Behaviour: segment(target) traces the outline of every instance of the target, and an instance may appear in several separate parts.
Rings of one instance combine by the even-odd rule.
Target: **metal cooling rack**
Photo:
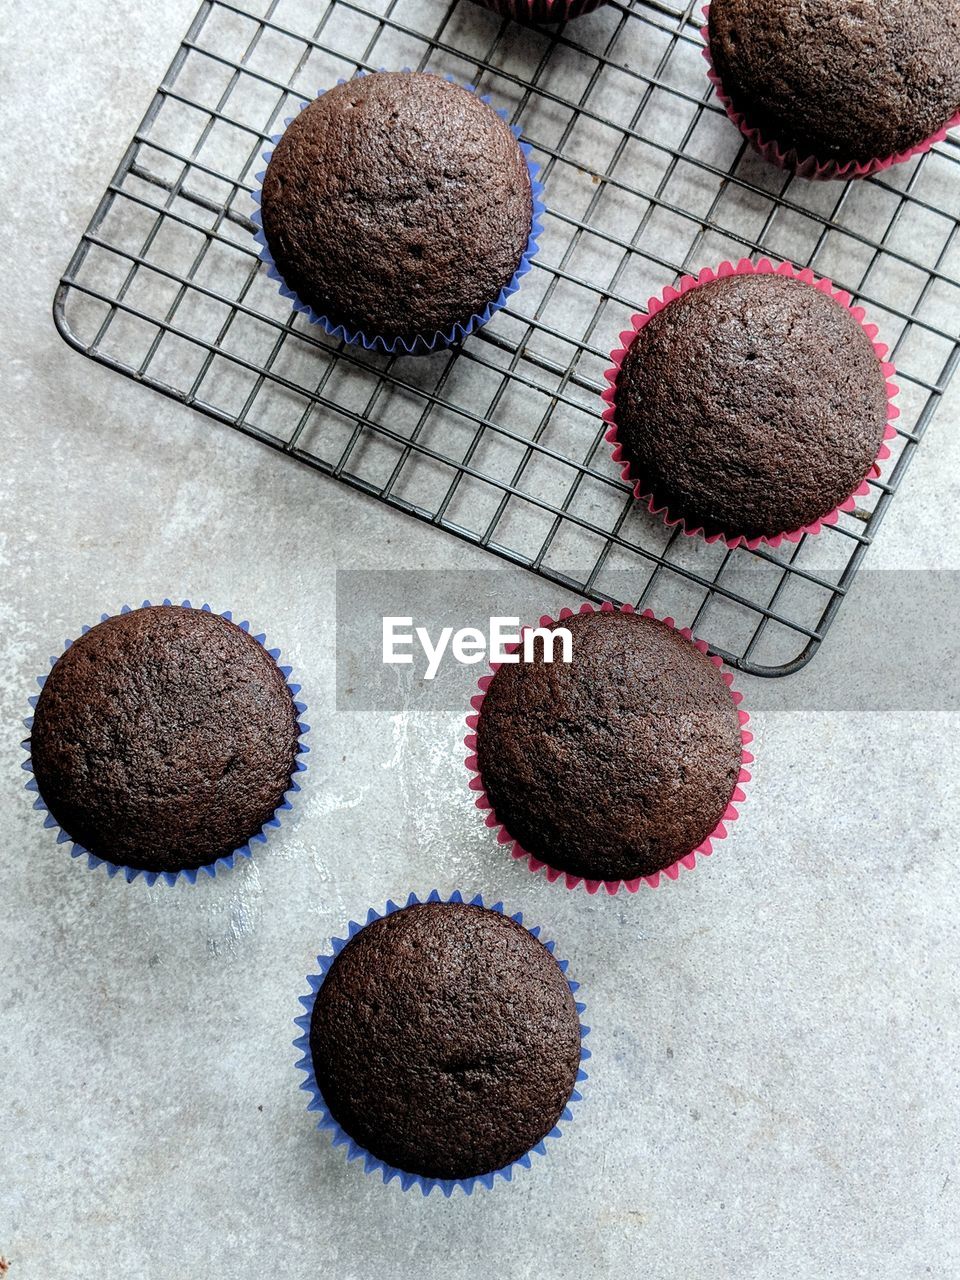
[[[368,493],[588,598],[631,601],[688,622],[730,663],[760,675],[781,675],[801,667],[819,648],[960,357],[960,139],[953,137],[925,158],[864,183],[811,184],[775,171],[749,151],[710,93],[700,49],[699,0],[613,3],[565,27],[523,28],[464,0],[204,0],[63,277],[53,308],[60,333],[79,351]],[[632,313],[680,273],[759,251],[813,267],[862,300],[895,352],[903,413],[891,460],[859,509],[816,537],[779,549],[735,552],[669,531],[634,504],[604,443],[599,397],[609,353]],[[304,98],[359,70],[406,66],[434,70],[479,86],[519,121],[541,167],[548,209],[539,255],[508,309],[457,350],[419,358],[379,356],[336,343],[291,313],[257,262],[249,196],[266,142]]]

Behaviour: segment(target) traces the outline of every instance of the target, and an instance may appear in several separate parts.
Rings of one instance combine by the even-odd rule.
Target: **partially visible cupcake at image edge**
[[[863,177],[924,152],[960,122],[960,0],[752,0],[710,0],[704,32],[710,75],[731,118],[759,151],[772,162],[810,178]]]
[[[289,669],[278,666],[279,651],[268,651],[263,641],[227,615],[167,602],[109,615],[70,644],[54,662],[36,700],[28,739],[30,782],[50,825],[60,826],[60,840],[72,842],[74,855],[87,854],[91,863],[136,878],[195,881],[200,868],[211,875],[250,851],[249,841],[264,838],[264,828],[278,825],[277,811],[291,807],[286,793],[300,790],[294,778],[302,769],[303,704],[295,701],[299,686],[288,684]]]
[[[544,24],[564,22],[587,14],[606,4],[608,0],[474,0],[474,2],[503,16],[521,23]]]
[[[257,214],[264,257],[297,308],[336,337],[389,351],[420,353],[455,342],[489,319],[518,287],[530,265],[539,232],[540,188],[518,133],[479,95],[433,73],[386,71],[360,75],[325,91],[292,119],[272,150],[262,181]]]
[[[445,901],[434,891],[423,903],[412,895],[404,907],[389,902],[385,913],[369,912],[366,925],[350,924],[347,938],[333,941],[333,954],[319,958],[321,972],[309,980],[311,994],[300,999],[307,1012],[296,1020],[303,1033],[295,1043],[304,1055],[297,1065],[308,1074],[301,1087],[314,1095],[309,1109],[320,1112],[319,1127],[333,1131],[335,1145],[346,1145],[349,1159],[363,1156],[366,1172],[379,1171],[386,1183],[397,1177],[405,1189],[417,1184],[426,1195],[436,1187],[448,1195],[458,1185],[469,1194],[478,1183],[491,1187],[497,1175],[509,1179],[516,1164],[529,1167],[531,1153],[544,1154],[544,1139],[559,1136],[559,1122],[572,1118],[568,1104],[579,1099],[577,1083],[587,1078],[580,1061],[587,1057],[575,984],[565,977],[566,964],[517,917],[506,916],[500,904],[488,909],[479,897],[467,903],[458,892]]]
[[[482,679],[468,724],[466,763],[488,826],[500,828],[499,839],[534,869],[574,887],[636,890],[645,879],[654,888],[664,872],[675,879],[681,866],[692,868],[737,816],[752,757],[740,694],[731,690],[732,679],[690,634],[647,614],[585,605],[577,615],[563,609],[557,621],[544,617],[539,625],[547,631],[569,630],[572,660],[564,661],[557,643],[550,662],[538,637],[531,662],[507,662]]]
[[[890,453],[885,441],[895,435],[894,370],[862,309],[853,307],[849,296],[807,272],[763,260],[704,270],[697,279],[687,276],[648,304],[648,314],[633,316],[633,328],[621,334],[603,395],[614,458],[649,509],[685,532],[752,548],[814,533],[853,509]]]

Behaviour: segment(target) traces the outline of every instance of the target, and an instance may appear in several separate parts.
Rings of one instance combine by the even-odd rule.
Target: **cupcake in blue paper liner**
[[[460,341],[505,305],[530,267],[540,229],[542,190],[519,131],[475,91],[432,73],[407,71],[363,73],[324,92],[303,107],[264,155],[269,164],[254,195],[261,256],[293,306],[336,338],[391,352],[422,353]]]
[[[397,1178],[405,1191],[416,1184],[426,1196],[436,1187],[448,1197],[458,1184],[469,1195],[478,1184],[491,1189],[497,1176],[509,1181],[517,1164],[529,1169],[532,1153],[545,1154],[545,1139],[560,1137],[560,1122],[572,1119],[570,1104],[581,1100],[577,1085],[587,1077],[580,1063],[590,1055],[582,1042],[589,1029],[579,1021],[585,1006],[573,998],[578,985],[566,978],[567,963],[554,958],[554,943],[539,941],[539,928],[526,929],[519,913],[509,917],[500,902],[487,909],[479,894],[467,903],[458,891],[445,900],[435,890],[422,902],[412,893],[404,907],[389,901],[383,914],[370,909],[365,926],[351,921],[345,938],[333,939],[329,955],[318,957],[320,972],[307,978],[311,993],[300,998],[306,1012],[295,1020],[302,1033],[293,1043],[303,1054],[297,1066],[307,1074],[300,1087],[311,1094],[309,1110],[319,1113],[318,1127],[332,1131],[334,1146],[346,1146],[348,1160],[363,1158],[365,1172],[380,1172],[385,1183]]]
[[[607,0],[474,0],[480,5],[520,23],[531,24],[545,24],[565,22],[585,15],[607,3]]]
[[[300,789],[294,776],[305,769],[305,705],[297,700],[299,686],[289,682],[290,668],[279,665],[280,650],[266,648],[265,636],[252,634],[249,622],[234,623],[232,615],[165,600],[161,605],[124,606],[119,615],[105,615],[51,661],[51,672],[38,678],[41,694],[30,699],[35,714],[27,720],[27,788],[36,794],[35,809],[45,812],[44,826],[58,829],[58,842],[72,842],[72,856],[86,855],[91,868],[103,865],[110,876],[122,871],[129,882],[142,875],[150,885],[160,878],[171,884],[181,877],[193,885],[200,870],[211,876],[251,853],[250,843],[266,841],[268,829],[280,826],[278,812],[291,808],[290,795]]]

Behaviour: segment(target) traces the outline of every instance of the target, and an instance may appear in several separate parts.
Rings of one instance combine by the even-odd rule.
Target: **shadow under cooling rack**
[[[588,598],[631,601],[689,624],[734,666],[761,675],[782,675],[808,662],[825,635],[958,360],[960,296],[960,143],[953,137],[922,159],[860,184],[807,183],[773,169],[749,151],[711,94],[701,53],[699,3],[612,3],[565,27],[523,28],[469,2],[430,0],[204,0],[65,273],[53,306],[60,333],[83,353],[378,498]],[[685,271],[759,253],[807,265],[851,291],[878,325],[898,367],[902,415],[891,458],[859,509],[819,535],[773,550],[734,551],[671,531],[633,502],[604,441],[599,397],[609,353],[633,312]],[[265,146],[303,99],[360,69],[405,66],[435,71],[481,87],[520,124],[541,170],[548,210],[539,254],[510,306],[459,348],[423,357],[381,355],[342,346],[291,313],[256,258],[250,194]]]

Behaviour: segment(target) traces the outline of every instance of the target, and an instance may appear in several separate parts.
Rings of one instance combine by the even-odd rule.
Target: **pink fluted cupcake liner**
[[[745,115],[738,110],[726,92],[721,78],[715,67],[710,48],[708,3],[703,8],[704,24],[700,31],[704,41],[702,53],[708,65],[708,76],[728,116],[741,133],[764,158],[778,167],[810,180],[835,180],[858,179],[879,173],[897,164],[903,163],[927,152],[936,144],[944,141],[949,131],[960,126],[960,111],[933,134],[907,150],[890,156],[873,158],[864,162],[851,161],[842,163],[835,160],[821,160],[816,157],[800,155],[794,148],[784,148],[773,138],[767,136],[757,127],[753,126]]]
[[[603,374],[610,384],[601,394],[607,406],[601,416],[609,424],[604,438],[613,445],[612,459],[621,465],[621,477],[633,486],[635,498],[644,503],[651,514],[660,517],[670,527],[678,527],[685,535],[702,537],[708,543],[721,541],[731,549],[744,546],[754,551],[761,544],[777,549],[784,541],[797,542],[806,534],[818,534],[824,525],[835,525],[841,513],[854,510],[857,498],[869,493],[869,481],[881,475],[880,463],[890,457],[890,450],[886,442],[897,434],[892,424],[900,415],[894,401],[900,389],[892,380],[896,368],[885,359],[888,348],[878,340],[878,326],[867,322],[864,307],[854,306],[849,292],[835,288],[829,280],[817,277],[811,270],[797,268],[788,263],[773,264],[767,257],[754,261],[744,258],[735,265],[725,261],[716,269],[704,268],[696,278],[685,274],[677,285],[667,287],[660,296],[649,299],[646,314],[636,313],[631,319],[632,327],[619,335],[621,346],[611,353],[612,366]],[[886,381],[888,405],[884,440],[863,481],[850,496],[829,512],[801,528],[768,536],[750,538],[732,533],[705,533],[702,527],[689,527],[683,517],[675,515],[650,492],[643,477],[637,474],[625,458],[618,439],[616,419],[616,394],[621,365],[633,341],[652,316],[684,294],[696,288],[730,276],[775,274],[792,278],[812,286],[845,306],[860,323],[873,345]]]
[[[567,889],[573,890],[582,884],[589,894],[596,894],[602,887],[610,896],[622,889],[631,894],[638,892],[642,883],[655,890],[664,876],[676,881],[682,867],[693,871],[697,860],[711,855],[717,842],[726,838],[732,825],[739,816],[739,808],[747,798],[744,788],[752,779],[747,767],[754,762],[754,756],[748,749],[754,736],[746,727],[751,717],[741,706],[743,695],[733,688],[733,673],[722,671],[722,677],[737,708],[741,732],[741,768],[726,809],[717,825],[700,844],[666,868],[651,875],[628,880],[593,880],[557,869],[524,848],[512,837],[496,814],[484,786],[477,759],[477,730],[487,689],[501,664],[491,662],[491,671],[478,680],[478,693],[471,698],[472,713],[465,718],[469,732],[463,740],[467,751],[465,765],[470,777],[468,788],[476,794],[475,806],[485,814],[485,826],[497,831],[498,844],[509,846],[511,858],[525,861],[532,874],[543,871],[551,883],[562,879]],[[694,638],[689,628],[678,628],[672,618],[657,619],[652,610],[646,609],[641,616],[661,621],[684,637],[718,669],[723,665],[721,658],[709,654],[706,642]],[[555,619],[545,614],[539,620],[538,626],[548,627],[574,616],[574,610],[564,607]],[[583,603],[578,613],[592,613],[598,611],[592,603]],[[615,612],[615,606],[607,601],[600,606],[600,612]],[[635,613],[634,607],[628,604],[619,607],[622,613]],[[507,651],[514,652],[520,645],[513,645]]]
[[[475,0],[476,3],[503,16],[521,23],[533,23],[544,24],[564,22],[584,15],[602,6],[608,0]]]

